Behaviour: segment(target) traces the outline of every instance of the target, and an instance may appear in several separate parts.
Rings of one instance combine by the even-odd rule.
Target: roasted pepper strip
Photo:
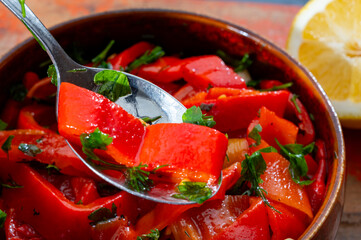
[[[61,192],[48,182],[37,172],[25,164],[21,163],[17,163],[0,158],[0,175],[2,179],[10,177],[22,188],[10,189],[3,189],[3,194],[4,204],[9,208],[13,208],[18,219],[25,223],[29,223],[40,235],[46,239],[90,239],[90,227],[88,218],[89,214],[101,207],[105,207],[110,209],[113,203],[119,207],[123,199],[123,194],[121,193],[108,197],[98,199],[87,205],[77,205],[65,198]]]
[[[41,130],[48,133],[56,133],[57,125],[56,119],[55,116],[55,107],[43,105],[35,104],[37,105],[29,105],[21,109],[19,114],[17,126],[18,129],[34,129]],[[46,124],[49,128],[43,126],[36,120],[41,120],[43,121],[43,125]]]

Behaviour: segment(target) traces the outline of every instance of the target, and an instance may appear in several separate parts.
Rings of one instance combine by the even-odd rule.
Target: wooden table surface
[[[151,8],[174,9],[182,10],[199,13],[228,21],[235,24],[243,26],[265,37],[281,47],[285,46],[287,36],[292,20],[301,7],[297,5],[288,5],[237,1],[205,0],[92,0],[25,0],[29,7],[34,11],[47,27],[51,27],[62,22],[72,19],[90,14],[113,10],[133,8]],[[344,208],[343,218],[338,233],[337,239],[361,239],[361,204],[358,203],[361,196],[361,147],[361,131],[344,129],[344,133],[346,144],[347,166],[346,202]],[[1,4],[0,9],[0,57],[7,53],[10,49],[31,36],[25,27]]]

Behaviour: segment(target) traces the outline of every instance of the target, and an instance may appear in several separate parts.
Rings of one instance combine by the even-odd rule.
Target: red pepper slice
[[[190,124],[159,124],[148,126],[141,149],[139,153],[139,163],[148,164],[149,168],[153,169],[162,165],[168,165],[157,170],[158,173],[167,175],[170,174],[172,178],[177,178],[179,179],[188,178],[194,181],[210,181],[215,182],[218,178],[222,168],[228,141],[225,135],[213,129],[207,127]]]
[[[1,120],[8,124],[7,129],[10,129],[15,128],[17,123],[20,110],[23,104],[24,103],[20,102],[10,99],[8,99],[4,105],[4,107],[0,117]]]
[[[139,57],[143,55],[146,51],[151,51],[154,47],[155,46],[147,42],[142,41],[126,49],[114,57],[108,60],[111,65],[112,65],[113,69],[118,70],[124,69],[132,62]]]
[[[196,57],[191,57],[184,60],[185,62],[183,66],[183,77],[188,83],[196,88],[201,90],[205,90],[210,87],[218,87],[241,88],[246,88],[245,81],[222,61],[222,59],[217,56],[213,55],[206,56]]]
[[[225,228],[222,232],[215,236],[212,240],[248,240],[265,240],[270,239],[269,223],[268,219],[266,206],[260,198],[254,198],[251,202],[251,206],[239,216],[233,224]]]
[[[267,193],[266,197],[272,200],[277,201],[299,210],[307,215],[311,220],[313,217],[313,215],[309,199],[306,192],[304,188],[293,181],[291,176],[289,172],[289,161],[285,159],[282,155],[276,152],[269,153],[261,153],[267,165],[267,168],[264,173],[261,177],[264,182],[260,185]],[[250,148],[251,153],[255,151],[269,146],[266,142],[262,140],[259,146]]]
[[[277,80],[262,80],[260,83],[260,88],[263,89],[270,89],[274,87],[282,85],[283,83]]]
[[[195,90],[194,87],[189,84],[186,84],[182,87],[176,92],[173,95],[177,100],[182,101],[193,96],[197,94],[198,91]]]
[[[272,111],[278,116],[282,117],[286,108],[288,98],[290,93],[287,91],[282,90],[278,91],[262,92],[247,89],[239,90],[235,90],[224,88],[220,90],[215,88],[208,92],[202,92],[189,99],[187,99],[181,102],[188,108],[194,105],[197,106],[201,106],[205,114],[213,116],[216,123],[215,128],[220,131],[225,132],[229,132],[247,128],[249,124],[257,115],[259,109],[263,106]],[[211,99],[211,97],[216,97],[215,99]],[[223,90],[224,94],[221,94]]]
[[[40,148],[42,152],[36,155],[36,159],[40,162],[47,164],[54,164],[60,169],[62,173],[77,176],[95,176],[72,151],[62,136],[55,134],[47,134],[43,131],[37,130],[13,130],[11,131],[0,131],[0,144],[1,146],[10,135],[14,135],[14,139],[12,141],[11,149],[8,153],[8,156],[4,151],[0,150],[0,157],[5,159],[9,157],[9,160],[15,162],[25,160],[32,160],[35,158],[24,154],[18,148],[19,144],[24,143],[33,144]]]
[[[272,206],[280,212],[278,212],[271,208],[267,207],[267,211],[270,225],[272,232],[272,240],[282,240],[290,238],[293,239],[298,239],[307,227],[309,225],[310,221],[307,216],[303,213],[295,209],[289,207],[281,203],[273,201],[270,201],[271,206]]]
[[[118,211],[121,212],[119,206],[123,206],[122,202],[124,197],[122,192],[109,197],[100,198],[87,205],[77,205],[70,201],[56,188],[42,177],[41,175],[25,164],[21,163],[17,163],[0,158],[0,178],[5,179],[10,176],[17,184],[22,186],[22,188],[11,189],[3,188],[3,194],[4,204],[10,208],[13,208],[19,221],[30,224],[40,235],[46,239],[52,239],[56,238],[63,239],[90,239],[91,227],[88,218],[89,214],[101,207],[105,207],[110,209],[113,203],[118,207]]]
[[[297,143],[304,144],[302,145],[307,145],[313,142],[315,138],[315,131],[312,122],[306,109],[298,98],[295,99],[295,104],[291,99],[295,96],[292,94],[290,94],[288,101],[287,109],[291,114],[296,116],[299,122],[298,126],[299,128],[299,132],[297,138]]]
[[[38,104],[33,104],[35,105],[30,105],[23,107],[20,111],[18,119],[17,128],[22,129],[34,129],[41,130],[48,133],[56,133],[57,127],[57,123],[55,115],[55,107],[51,106],[42,105]],[[51,128],[46,128],[42,126],[46,125]]]
[[[306,190],[308,194],[310,201],[312,209],[313,214],[316,214],[320,208],[325,198],[326,192],[326,187],[325,183],[326,175],[326,162],[324,158],[320,158],[317,171],[312,179],[314,182],[306,187]]]
[[[166,83],[175,82],[173,81],[180,80],[183,76],[182,69],[181,69],[183,62],[180,58],[167,56],[166,57],[162,57],[157,60],[153,63],[141,66],[141,67],[131,72],[131,73],[143,78],[151,82]]]

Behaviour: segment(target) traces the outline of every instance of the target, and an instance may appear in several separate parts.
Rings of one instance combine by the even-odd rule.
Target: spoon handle
[[[22,21],[27,28],[35,35],[38,41],[40,41],[57,69],[61,70],[67,65],[75,63],[65,52],[59,44],[42,23],[30,9],[24,3],[25,11],[25,18],[23,15],[22,10],[22,6],[18,0],[0,0],[18,19]]]

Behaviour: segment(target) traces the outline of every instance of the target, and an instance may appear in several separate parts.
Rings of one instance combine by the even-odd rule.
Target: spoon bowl
[[[95,92],[98,86],[94,82],[94,75],[105,69],[98,68],[86,67],[77,63],[70,58],[55,39],[30,9],[24,3],[24,10],[19,2],[10,0],[0,0],[14,15],[24,23],[50,57],[55,67],[57,74],[57,84],[58,88],[57,95],[59,96],[60,86],[62,82],[68,82]],[[186,109],[178,100],[159,87],[141,78],[125,72],[122,72],[127,76],[131,89],[132,94],[118,99],[116,103],[129,113],[136,117],[151,117],[162,116],[157,122],[170,123],[182,123],[182,116]],[[131,194],[150,200],[163,203],[184,205],[185,204],[193,204],[194,202],[171,197],[176,192],[173,184],[160,184],[153,187],[150,191],[146,193],[135,191],[127,186],[125,177],[116,178],[106,174],[98,167],[82,157],[81,150],[71,144],[67,141],[69,145],[74,152],[82,161],[90,169],[98,176],[107,182]],[[210,187],[215,195],[221,184],[219,182]],[[57,106],[56,115],[58,112],[58,96],[57,99]]]

